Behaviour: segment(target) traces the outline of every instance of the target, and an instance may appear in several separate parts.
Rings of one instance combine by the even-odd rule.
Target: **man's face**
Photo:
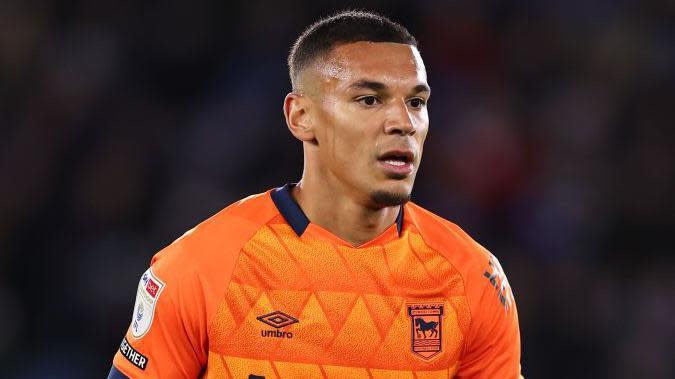
[[[427,103],[430,93],[424,65],[417,49],[410,45],[394,43],[357,42],[338,46],[308,69],[304,82],[308,83],[307,93],[314,105],[311,109],[310,114],[317,144],[316,149],[321,169],[334,184],[339,184],[349,193],[373,207],[392,206],[406,202],[409,198],[421,159],[423,146],[428,129]]]

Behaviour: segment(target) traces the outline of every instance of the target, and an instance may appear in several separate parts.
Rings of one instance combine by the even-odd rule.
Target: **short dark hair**
[[[417,47],[417,40],[410,34],[406,28],[382,15],[367,11],[347,10],[319,20],[308,27],[298,38],[293,45],[288,58],[289,74],[294,90],[296,86],[296,79],[298,74],[310,63],[319,56],[328,52],[338,45],[360,41],[381,42],[391,42],[411,45]]]

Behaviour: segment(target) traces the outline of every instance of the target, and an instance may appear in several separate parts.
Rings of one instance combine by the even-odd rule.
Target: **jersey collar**
[[[272,190],[270,194],[273,201],[278,210],[294,231],[300,238],[309,225],[310,221],[292,196],[291,194],[291,190],[295,185],[295,183],[290,183]],[[397,231],[400,237],[403,227],[403,211],[404,207],[400,206],[398,215],[396,219]]]

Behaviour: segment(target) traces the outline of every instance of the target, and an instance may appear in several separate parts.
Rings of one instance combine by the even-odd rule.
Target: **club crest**
[[[411,348],[413,353],[425,360],[430,360],[442,351],[442,322],[444,307],[443,303],[426,303],[422,304],[410,304],[407,306],[408,310],[408,314],[411,319]]]

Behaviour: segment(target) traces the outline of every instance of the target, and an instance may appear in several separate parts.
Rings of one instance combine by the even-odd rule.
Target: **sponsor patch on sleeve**
[[[146,367],[148,362],[148,358],[136,350],[130,345],[125,337],[120,345],[119,351],[128,361],[143,371]]]
[[[497,292],[501,305],[507,310],[509,309],[514,301],[512,291],[509,282],[499,261],[494,255],[490,254],[489,268],[486,269],[483,276],[488,279]]]
[[[149,331],[153,321],[156,305],[163,290],[165,285],[158,277],[154,275],[150,267],[142,276],[139,282],[130,331],[132,336],[137,339],[143,337]]]

